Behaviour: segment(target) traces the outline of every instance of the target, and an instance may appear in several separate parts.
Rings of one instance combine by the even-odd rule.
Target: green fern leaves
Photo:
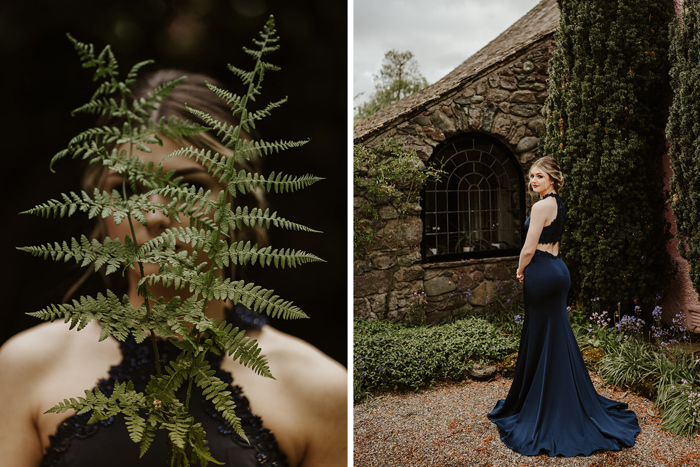
[[[276,228],[318,232],[265,209],[237,204],[237,195],[268,193],[292,193],[322,180],[317,176],[274,173],[266,176],[240,168],[240,162],[302,146],[309,141],[266,141],[252,139],[246,134],[288,99],[284,98],[253,109],[249,106],[260,97],[265,73],[279,69],[265,59],[279,47],[272,17],[251,47],[243,50],[256,61],[250,72],[230,65],[229,70],[242,81],[246,92],[239,95],[207,83],[207,87],[228,105],[237,123],[220,121],[205,111],[187,108],[208,127],[180,118],[150,116],[186,77],[160,85],[144,97],[134,98],[129,87],[137,82],[139,72],[152,61],[142,61],[131,68],[124,80],[120,80],[118,63],[109,46],[97,54],[92,44],[84,44],[69,36],[84,68],[94,69],[93,80],[99,83],[90,101],[72,112],[106,117],[109,123],[85,130],[70,140],[67,147],[52,158],[51,167],[66,156],[102,166],[118,184],[118,188],[64,193],[23,213],[47,217],[68,217],[81,213],[90,218],[128,227],[130,233],[118,238],[79,238],[19,248],[35,256],[56,261],[69,261],[111,274],[121,271],[132,283],[140,296],[118,296],[110,290],[92,297],[83,296],[64,304],[52,305],[29,315],[48,321],[62,320],[79,331],[95,320],[101,325],[100,341],[112,337],[122,342],[132,337],[138,344],[151,338],[154,347],[157,372],[140,392],[131,381],[118,383],[109,396],[96,389],[58,404],[48,412],[61,413],[71,410],[91,414],[91,422],[118,415],[123,416],[131,439],[140,445],[141,456],[149,449],[157,430],[166,430],[172,454],[168,465],[182,465],[218,463],[209,452],[203,428],[189,413],[189,395],[194,384],[242,438],[247,439],[237,416],[228,383],[219,379],[207,360],[207,355],[224,353],[263,377],[272,377],[268,363],[256,341],[247,337],[245,331],[206,316],[211,300],[226,300],[274,317],[286,319],[308,318],[305,313],[290,301],[282,299],[272,290],[226,276],[225,272],[234,266],[292,268],[323,260],[313,254],[292,249],[278,249],[237,239],[237,232],[245,228]],[[224,155],[185,143],[163,160],[175,157],[193,160],[220,185],[216,190],[192,186],[174,172],[139,157],[164,144],[164,138],[181,143],[203,131],[211,131],[227,151]],[[182,352],[161,370],[155,338],[170,339]],[[149,229],[149,213],[167,216],[176,223],[144,240],[135,229]],[[186,385],[187,399],[179,400],[175,392]],[[156,264],[158,272],[145,274],[145,264]],[[159,297],[164,287],[173,290],[169,300]]]

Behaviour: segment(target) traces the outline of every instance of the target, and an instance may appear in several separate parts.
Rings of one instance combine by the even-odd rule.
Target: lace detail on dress
[[[241,420],[241,425],[250,441],[250,445],[237,435],[216,409],[213,403],[202,394],[201,399],[203,411],[221,424],[217,430],[233,442],[247,449],[254,449],[258,465],[265,467],[282,467],[288,465],[272,433],[262,425],[261,419],[250,411],[250,406],[240,387],[233,385],[233,378],[230,373],[220,368],[222,355],[210,354],[208,359],[217,376],[229,385],[229,390],[236,405],[236,412]],[[130,337],[120,345],[122,360],[120,364],[110,368],[109,378],[100,380],[96,385],[106,397],[113,393],[116,381],[133,380],[136,390],[143,390],[155,371],[152,345],[150,339],[138,344]],[[70,416],[60,424],[55,435],[49,436],[50,442],[41,463],[42,467],[57,467],[62,456],[70,447],[75,438],[85,439],[94,436],[102,426],[110,426],[114,421],[114,417],[92,424],[88,424],[91,413]],[[243,329],[259,329],[268,322],[262,315],[243,307],[227,310],[227,321]],[[176,358],[180,351],[170,341],[158,340],[159,355],[163,365]]]
[[[555,244],[560,241],[564,229],[565,215],[565,210],[562,199],[555,193],[553,192],[541,198],[545,199],[549,197],[554,197],[557,203],[558,208],[556,217],[549,225],[544,227],[541,233],[538,244]]]
[[[545,199],[548,197],[554,197],[557,203],[558,208],[557,211],[557,215],[553,221],[547,226],[543,227],[538,243],[539,244],[555,244],[560,242],[563,233],[566,214],[566,211],[562,200],[556,193],[552,192],[541,199]],[[530,221],[530,217],[528,217],[525,223],[526,232],[529,227]]]

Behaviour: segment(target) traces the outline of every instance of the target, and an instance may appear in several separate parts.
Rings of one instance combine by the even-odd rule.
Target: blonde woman
[[[109,396],[118,381],[133,380],[137,390],[142,390],[156,369],[149,341],[138,344],[131,338],[123,343],[111,338],[99,343],[100,325],[94,321],[80,332],[72,331],[62,322],[40,324],[12,338],[0,350],[0,457],[2,464],[15,467],[162,466],[166,464],[166,440],[161,432],[146,455],[140,458],[138,445],[130,441],[123,417],[117,416],[95,424],[87,424],[89,414],[44,414],[46,410],[66,398],[81,396],[85,389],[96,387]],[[309,344],[272,328],[264,317],[241,306],[233,307],[228,302],[211,300],[206,310],[207,316],[228,321],[246,330],[249,337],[255,338],[267,357],[274,380],[261,377],[229,358],[208,357],[220,378],[228,383],[250,445],[236,435],[201,393],[194,393],[190,407],[196,421],[203,424],[213,457],[229,466],[341,466],[347,464],[346,409],[347,376],[343,367]],[[203,84],[209,77],[190,75],[153,113],[152,119],[174,116],[196,120],[184,107],[185,103],[235,125],[228,107]],[[192,159],[173,157],[162,162],[166,171],[174,170],[189,184],[203,187],[215,196],[221,188],[217,180]],[[158,163],[175,149],[191,145],[225,154],[222,143],[208,134],[198,134],[185,141],[165,138],[162,146],[151,145],[152,152],[136,152],[143,161]],[[177,225],[174,219],[156,211],[145,213],[147,226],[135,223],[135,237],[140,244]],[[122,185],[122,175],[94,164],[86,172],[84,187],[90,193],[94,187],[109,191]],[[165,70],[145,77],[131,89],[136,99],[164,83],[180,77],[184,72]],[[130,270],[123,283],[109,284],[112,289],[125,291],[132,305],[139,306],[142,301],[137,292],[138,271]],[[93,237],[125,238],[130,232],[126,222],[118,225],[109,219],[96,226]],[[265,243],[265,232],[251,228],[235,232],[236,239]],[[180,353],[171,343],[161,340],[159,353],[165,362]],[[168,300],[184,292],[155,287],[151,292]],[[260,207],[265,202],[259,195],[245,199],[237,197],[236,202]],[[157,265],[146,265],[145,274],[158,273]],[[230,270],[229,275],[240,278],[241,270]],[[189,244],[179,244],[178,249],[189,249]]]
[[[531,215],[525,223],[527,234],[520,256],[517,278],[524,284],[525,317],[514,379],[506,399],[498,401],[494,409],[488,416],[498,427],[501,439],[508,447],[524,455],[536,455],[543,452],[551,456],[567,456],[588,455],[597,450],[620,450],[622,446],[633,446],[636,434],[640,431],[636,415],[627,409],[627,404],[604,398],[596,393],[569,323],[566,309],[570,278],[569,272],[558,251],[564,227],[566,211],[558,192],[563,188],[564,178],[554,158],[544,157],[534,162],[529,173],[529,186],[542,198],[532,206]]]

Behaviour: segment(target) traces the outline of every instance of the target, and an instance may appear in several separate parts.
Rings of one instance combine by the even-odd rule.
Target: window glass
[[[437,261],[471,257],[508,256],[517,253],[522,243],[521,232],[524,210],[524,184],[522,172],[516,160],[500,142],[485,135],[471,135],[442,146],[432,158],[446,173],[436,181],[428,181],[423,198],[424,209],[423,214],[424,226],[423,249],[426,260]]]

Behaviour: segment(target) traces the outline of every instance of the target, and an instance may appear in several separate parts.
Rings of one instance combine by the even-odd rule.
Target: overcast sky
[[[399,52],[411,51],[419,64],[421,72],[431,84],[437,81],[500,34],[539,3],[539,0],[354,0],[354,69],[353,74],[354,86],[353,97],[362,92],[362,96],[354,100],[353,106],[357,106],[370,96],[374,88],[372,75],[378,74],[385,52],[396,48]]]

